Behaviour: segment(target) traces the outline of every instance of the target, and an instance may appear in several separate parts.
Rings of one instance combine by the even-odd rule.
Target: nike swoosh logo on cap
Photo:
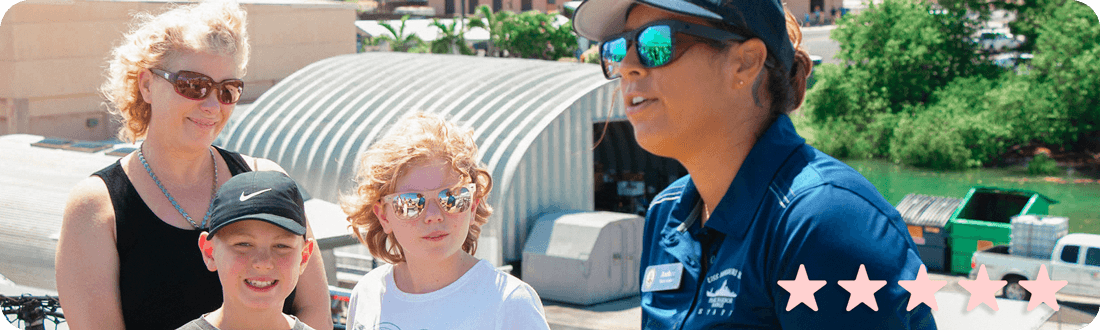
[[[261,190],[247,195],[242,192],[240,197],[239,198],[240,202],[244,202],[253,197],[265,192],[272,190],[272,188],[268,188],[268,189]]]

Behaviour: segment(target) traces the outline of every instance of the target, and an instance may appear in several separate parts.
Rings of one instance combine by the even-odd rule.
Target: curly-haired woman
[[[208,224],[209,211],[218,187],[235,174],[256,170],[283,170],[272,161],[240,155],[211,145],[228,120],[245,87],[242,80],[249,57],[246,14],[239,5],[226,2],[207,2],[194,5],[176,7],[159,15],[137,14],[134,27],[113,51],[102,93],[123,124],[118,136],[127,141],[143,140],[139,149],[82,181],[72,191],[66,206],[56,259],[57,284],[67,322],[72,329],[174,329],[220,306],[223,298],[217,274],[208,271],[194,245]],[[332,328],[327,287],[320,255],[315,253],[286,305],[289,312],[316,329]]]

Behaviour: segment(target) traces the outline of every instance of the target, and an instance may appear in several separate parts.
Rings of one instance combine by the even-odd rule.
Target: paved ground
[[[835,29],[836,25],[824,25],[826,26],[806,27],[802,28],[803,36],[802,45],[809,54],[814,55],[821,56],[823,63],[839,64],[841,62],[835,58],[835,54],[840,50],[840,44],[830,38],[831,31]]]
[[[640,302],[640,295],[591,306],[580,306],[543,300],[544,307],[552,330],[566,330],[599,329],[616,330],[639,329],[641,317]]]
[[[1100,302],[1078,303],[1059,299],[1059,311],[1043,310],[1047,305],[1041,305],[1029,313],[1026,309],[1026,302],[1005,300],[998,300],[999,310],[1009,314],[993,313],[987,310],[983,322],[996,321],[1003,323],[1013,322],[1017,327],[985,323],[979,328],[1014,329],[1062,330],[1086,329],[1089,323],[1094,322],[1087,330],[1100,330],[1100,321],[1095,321]],[[548,320],[553,330],[577,330],[602,329],[615,330],[640,328],[640,300],[638,296],[631,297],[591,306],[580,306],[543,300]],[[929,274],[932,280],[950,282],[937,293],[937,300],[941,307],[937,314],[944,313],[944,319],[949,319],[949,315],[960,316],[948,310],[965,306],[969,293],[956,282],[966,277],[940,274]],[[940,329],[975,329],[971,324],[957,324],[951,325],[940,325]],[[969,321],[983,316],[975,313]],[[982,312],[975,308],[974,313]],[[985,308],[983,304],[977,308]],[[1012,312],[1019,308],[1020,312]]]

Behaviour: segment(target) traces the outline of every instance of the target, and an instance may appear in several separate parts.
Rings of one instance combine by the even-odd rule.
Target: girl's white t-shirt
[[[453,283],[436,291],[423,294],[404,293],[395,286],[392,265],[386,264],[371,271],[358,282],[351,295],[346,329],[357,330],[422,330],[457,329],[549,329],[541,301],[534,289],[514,276],[498,270],[485,260],[481,260]]]

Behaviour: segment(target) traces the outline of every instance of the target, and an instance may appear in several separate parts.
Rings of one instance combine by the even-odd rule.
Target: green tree
[[[990,96],[1001,79],[987,79],[979,76],[959,77],[933,95],[933,101],[926,106],[912,109],[909,123],[899,122],[891,142],[890,156],[895,161],[918,166],[953,169],[982,166],[991,163],[1010,145],[1019,140],[1010,133],[1010,126],[998,120],[996,112],[991,111]]]
[[[380,22],[378,23],[392,35],[384,35],[375,37],[390,43],[393,51],[404,52],[408,52],[421,46],[424,42],[414,33],[405,34],[406,23],[410,15],[403,15],[400,21],[400,25],[398,28],[394,28],[389,22]]]
[[[515,14],[508,11],[493,13],[488,6],[483,5],[478,7],[478,11],[482,18],[471,19],[470,27],[481,27],[486,29],[490,32],[489,55],[495,56],[501,51],[506,51],[508,57],[517,57],[550,60],[572,56],[577,47],[576,37],[569,22],[558,26],[554,25],[556,14],[531,11]]]
[[[1075,142],[1080,134],[1100,130],[1100,52],[1100,24],[1095,13],[1086,5],[1073,0],[1058,0],[1050,18],[1042,23],[1029,76],[1033,79],[1031,86],[1034,95],[1039,96],[1021,116],[1025,122],[1020,124],[1026,137],[1053,144],[1063,145]]]
[[[826,65],[817,68],[818,83],[807,93],[806,108],[811,116],[815,147],[839,157],[887,157],[896,162],[937,169],[957,169],[995,164],[1009,146],[1037,142],[1071,147],[1079,135],[1100,132],[1100,77],[1100,25],[1094,12],[1088,7],[1073,0],[1045,0],[1049,14],[1036,19],[1037,37],[1033,38],[1035,54],[1029,68],[1018,71],[998,69],[988,62],[968,39],[976,24],[961,14],[969,6],[989,6],[974,0],[954,0],[940,3],[946,10],[929,10],[930,6],[913,0],[886,0],[861,14],[842,19],[831,37],[841,43],[841,51],[836,55],[846,63],[838,66]]]
[[[481,5],[477,7],[477,12],[482,18],[472,18],[468,24],[468,28],[479,27],[485,29],[490,33],[490,39],[488,42],[486,56],[497,56],[500,50],[499,46],[504,43],[505,38],[501,27],[502,23],[510,18],[514,14],[509,11],[503,11],[494,13],[489,5]]]
[[[846,78],[854,76],[862,80],[854,82],[859,92],[867,93],[869,98],[883,98],[889,112],[897,113],[906,106],[926,104],[934,91],[960,76],[991,75],[998,71],[976,52],[978,46],[969,39],[975,30],[963,10],[940,10],[933,12],[933,8],[927,2],[915,0],[886,0],[879,4],[873,4],[861,13],[842,20],[830,36],[842,46],[836,57],[847,63],[842,76]],[[815,109],[824,111],[823,116],[835,113],[861,113],[860,109]],[[878,100],[860,100],[874,102]]]
[[[434,18],[431,25],[440,29],[439,37],[431,42],[430,49],[432,53],[451,54],[474,55],[475,54],[466,43],[463,31],[460,31],[458,25],[462,18],[456,16],[450,25],[445,24]]]
[[[1042,27],[1042,23],[1050,19],[1053,12],[1060,4],[1064,4],[1064,1],[1056,0],[1019,0],[1015,1],[999,1],[994,3],[1000,8],[1016,13],[1016,19],[1008,23],[1010,31],[1015,35],[1024,36],[1026,40],[1016,50],[1027,53],[1035,51],[1036,43],[1040,36],[1040,31]]]
[[[502,32],[505,38],[502,47],[509,52],[510,56],[517,57],[551,60],[555,60],[559,58],[572,56],[577,47],[576,37],[569,22],[555,27],[554,22],[556,15],[537,11],[528,11],[513,16],[509,19],[502,22],[501,26]]]

